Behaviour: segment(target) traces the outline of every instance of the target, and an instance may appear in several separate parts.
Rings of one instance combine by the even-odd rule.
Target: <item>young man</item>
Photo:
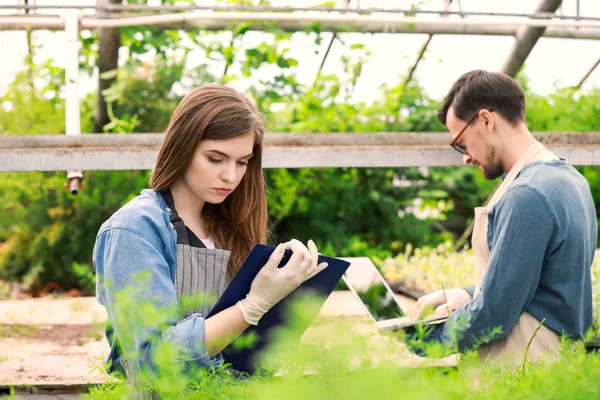
[[[529,340],[535,335],[527,353],[530,360],[535,362],[543,353],[551,353],[558,348],[561,334],[574,338],[581,338],[592,325],[593,319],[591,280],[591,268],[597,241],[597,224],[595,207],[587,181],[567,160],[556,157],[532,136],[525,124],[525,95],[517,82],[505,74],[476,70],[462,75],[452,86],[438,114],[439,121],[448,128],[452,137],[451,146],[462,154],[464,163],[477,166],[488,180],[507,174],[494,196],[486,206],[476,208],[472,244],[476,273],[475,286],[434,292],[418,300],[420,311],[433,307],[438,313],[453,309],[448,321],[435,327],[425,341],[439,342],[459,351],[477,348],[481,358],[501,359],[515,364],[522,362]],[[482,345],[481,340],[491,333],[491,340]]]

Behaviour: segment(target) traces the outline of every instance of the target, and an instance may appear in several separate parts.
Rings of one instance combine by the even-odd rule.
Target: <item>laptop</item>
[[[342,277],[343,281],[351,292],[356,296],[380,331],[393,331],[399,329],[413,326],[417,324],[430,324],[441,323],[447,320],[447,316],[435,316],[420,320],[416,320],[410,316],[403,308],[392,290],[381,274],[371,260],[366,258],[354,258]]]

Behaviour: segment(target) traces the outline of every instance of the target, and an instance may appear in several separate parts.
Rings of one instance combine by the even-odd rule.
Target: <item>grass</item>
[[[305,334],[300,345],[296,339],[299,335],[293,326],[281,328],[276,336],[276,344],[263,355],[262,364],[267,374],[238,380],[225,370],[200,370],[186,374],[169,362],[173,350],[165,347],[163,356],[157,356],[160,372],[152,380],[153,387],[166,399],[262,399],[266,400],[295,399],[355,399],[365,400],[379,398],[441,399],[581,399],[596,398],[600,390],[600,354],[585,353],[582,343],[564,341],[561,347],[561,356],[557,362],[544,361],[535,365],[526,362],[514,367],[480,361],[475,352],[461,355],[455,367],[447,367],[457,358],[439,358],[445,355],[439,347],[433,347],[430,354],[439,356],[431,359],[420,358],[408,352],[400,334],[384,336],[376,334],[355,320],[321,321],[314,330]],[[100,399],[124,398],[130,388],[122,381],[114,378],[112,382],[94,387],[86,397],[91,400]],[[307,318],[302,311],[307,308],[296,304],[290,311],[296,321]]]
[[[32,338],[36,336],[39,330],[39,328],[35,326],[24,325],[20,324],[11,324],[7,325],[0,325],[0,339],[4,337],[23,338]]]
[[[184,374],[179,366],[169,362],[173,359],[173,350],[167,346],[160,349],[156,358],[159,372],[150,382],[163,399],[317,399],[355,399],[366,400],[380,398],[447,399],[473,400],[478,399],[580,399],[597,398],[600,391],[600,353],[586,353],[582,343],[564,341],[561,347],[561,356],[557,362],[542,362],[535,365],[526,362],[512,368],[496,363],[482,363],[474,352],[461,355],[455,368],[447,367],[455,358],[421,359],[408,352],[401,337],[377,335],[365,321],[342,319],[319,322],[311,327],[299,345],[294,326],[282,328],[277,335],[277,342],[263,357],[266,375],[235,379],[226,369],[215,370],[201,369]],[[380,266],[388,279],[400,279],[412,282],[427,292],[442,287],[455,287],[471,283],[473,274],[472,256],[470,251],[453,252],[450,246],[445,245],[432,249],[419,249],[384,261]],[[90,400],[126,398],[130,389],[124,381],[114,376],[107,383],[94,387],[84,397]],[[142,305],[134,308],[141,313],[135,317],[145,321],[156,317],[156,310]],[[595,262],[593,270],[596,315],[598,311],[599,263]],[[297,305],[290,310],[296,321],[305,318],[301,307]],[[444,355],[439,348],[433,348],[439,357]]]
[[[204,371],[187,380],[168,371],[154,383],[163,398],[182,399],[262,399],[266,400],[295,399],[353,399],[362,400],[384,398],[436,399],[581,399],[596,398],[600,388],[600,355],[586,353],[579,344],[563,343],[561,359],[555,363],[544,363],[533,366],[526,363],[517,368],[510,368],[493,363],[481,365],[473,354],[464,356],[457,368],[412,368],[400,365],[395,356],[399,350],[388,343],[373,344],[366,338],[354,338],[348,342],[338,341],[326,350],[319,346],[288,346],[285,352],[271,352],[270,364],[286,365],[283,376],[256,376],[245,380],[236,379],[224,371]],[[128,386],[120,380],[93,388],[85,399],[110,399],[124,398],[128,392]],[[351,332],[351,327],[346,326],[346,332]]]

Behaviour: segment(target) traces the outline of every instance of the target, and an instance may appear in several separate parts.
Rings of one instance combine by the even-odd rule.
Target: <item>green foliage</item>
[[[110,123],[103,130],[110,133],[163,132],[180,98],[192,87],[209,82],[238,84],[249,78],[262,77],[248,91],[263,112],[269,129],[278,132],[350,132],[443,131],[435,116],[439,103],[426,95],[415,79],[408,86],[387,83],[380,88],[381,97],[371,104],[355,101],[353,94],[369,54],[362,43],[346,44],[340,74],[319,76],[312,85],[301,85],[297,78],[302,61],[291,57],[292,35],[271,27],[254,48],[241,50],[249,26],[238,23],[225,32],[211,33],[200,30],[181,32],[144,27],[122,28],[122,45],[127,51],[112,87],[103,93],[109,104]],[[378,263],[388,280],[397,280],[426,291],[472,283],[472,254],[467,248],[454,253],[455,242],[472,218],[472,208],[483,203],[497,182],[485,181],[478,170],[470,168],[331,168],[322,169],[267,169],[269,214],[279,240],[313,238],[323,254],[338,256],[368,256]],[[580,399],[597,396],[600,373],[600,355],[586,355],[579,344],[564,343],[562,358],[557,364],[523,365],[516,371],[492,364],[480,367],[474,354],[463,355],[458,370],[397,368],[417,363],[398,339],[359,334],[360,322],[349,320],[335,324],[317,319],[298,347],[294,330],[303,324],[303,306],[292,307],[293,323],[277,333],[278,341],[264,356],[265,370],[282,371],[282,376],[257,376],[245,380],[235,379],[226,369],[189,371],[188,375],[171,362],[180,353],[170,345],[159,346],[154,356],[160,372],[151,376],[151,386],[165,398],[377,398],[381,397],[498,399],[513,398]],[[1,280],[19,280],[35,292],[56,281],[65,290],[76,286],[86,294],[93,294],[95,278],[90,263],[92,248],[98,228],[109,216],[147,185],[147,171],[85,171],[85,189],[74,198],[63,187],[64,173],[3,173],[0,189],[0,298],[10,290]],[[0,98],[0,134],[64,134],[64,71],[49,60],[37,65],[26,59],[27,68],[17,76]],[[520,76],[528,101],[527,123],[532,131],[600,131],[598,88],[582,94],[566,87],[544,97],[529,91],[526,77]],[[97,56],[98,34],[83,31],[80,62],[82,70],[92,73]],[[136,313],[122,315],[123,320],[152,326],[164,323],[153,304],[135,305]],[[114,377],[110,383],[93,388],[87,398],[126,398],[130,388]],[[82,131],[91,132],[96,94],[90,93],[82,100]],[[596,204],[600,204],[600,170],[596,167],[580,167],[592,189]],[[598,261],[593,266],[594,306],[597,316],[600,309],[600,270]],[[308,26],[304,33],[318,45],[324,40],[320,24]],[[190,67],[191,52],[201,52],[206,62]],[[248,336],[235,341],[235,346],[251,346],[255,338]],[[265,1],[219,1],[219,4],[269,4]],[[452,350],[433,347],[427,353],[442,356]],[[125,294],[120,300],[126,306],[139,298]],[[161,0],[173,5],[179,0]],[[128,0],[132,4],[146,1]]]
[[[270,213],[277,237],[286,237],[290,235],[307,240],[313,238],[326,253],[334,255],[357,256],[366,254],[383,256],[392,255],[390,251],[397,250],[406,242],[437,243],[441,238],[429,232],[428,222],[419,220],[410,212],[399,218],[398,213],[409,206],[418,189],[413,187],[398,187],[393,185],[395,171],[391,169],[373,169],[341,168],[330,169],[269,170],[267,174],[271,187],[269,199]],[[357,241],[365,243],[365,247],[358,245]]]
[[[380,88],[381,97],[369,104],[354,100],[354,90],[369,56],[368,48],[361,43],[341,43],[345,48],[341,71],[335,75],[319,75],[311,85],[300,84],[297,77],[303,61],[292,58],[290,50],[295,45],[291,34],[271,27],[251,49],[243,47],[248,35],[248,25],[240,22],[224,32],[208,32],[200,30],[168,31],[145,27],[124,28],[120,31],[123,49],[119,70],[108,72],[116,78],[112,87],[102,93],[108,101],[110,121],[103,129],[109,133],[163,132],[179,100],[190,88],[209,82],[243,85],[252,77],[254,83],[247,91],[256,101],[271,132],[344,132],[443,131],[435,115],[440,102],[428,97],[414,78],[409,85],[387,83]],[[279,241],[295,237],[304,241],[312,238],[324,253],[341,256],[368,256],[377,261],[405,252],[408,246],[434,246],[459,239],[472,219],[472,209],[484,202],[497,183],[486,181],[476,168],[339,168],[335,169],[273,169],[265,171],[269,187],[269,216]],[[71,266],[89,263],[95,234],[103,221],[146,185],[147,172],[86,172],[85,189],[75,198],[62,189],[63,174],[35,173],[3,175],[0,192],[5,200],[0,206],[0,212],[8,216],[0,221],[0,279],[28,279],[42,287],[50,281],[56,281],[66,288],[84,285]],[[64,133],[64,101],[59,95],[63,89],[64,71],[48,60],[19,74],[0,99],[0,134]],[[526,78],[520,75],[528,100],[528,123],[533,131],[599,130],[598,109],[600,89],[576,94],[570,89],[561,89],[549,96],[539,96],[529,90]],[[95,33],[85,31],[81,33],[82,44],[81,59],[82,69],[92,72],[97,55],[98,39]],[[90,92],[82,101],[82,131],[91,132],[96,95]],[[581,167],[582,171],[590,183],[594,197],[600,205],[600,175],[596,167]],[[305,29],[306,36],[318,44],[322,41],[321,27],[316,24]],[[222,1],[218,4],[270,4],[265,1]],[[198,65],[192,63],[192,53],[206,61]],[[173,5],[174,0],[162,0]]]
[[[123,133],[140,132],[161,132],[167,128],[170,117],[181,97],[172,93],[173,85],[180,80],[183,67],[181,62],[156,58],[156,62],[152,64],[135,63],[120,70],[113,85],[103,93],[108,104],[109,116],[112,121],[103,128],[105,132]]]
[[[64,82],[64,70],[55,66],[52,60],[48,60],[27,70],[20,72],[8,86],[5,94],[0,97],[0,135],[10,135],[27,133],[31,135],[40,134],[52,134],[64,132],[65,127],[64,116],[64,100],[60,98],[59,94]],[[37,78],[46,84],[42,87],[36,82]]]
[[[336,320],[318,317],[305,333],[302,328],[313,318],[305,311],[319,305],[318,300],[310,297],[296,298],[286,313],[291,316],[290,323],[279,328],[272,336],[272,345],[260,355],[260,374],[237,378],[224,366],[217,369],[190,369],[183,372],[183,363],[172,362],[185,353],[167,343],[156,343],[152,358],[155,368],[136,375],[141,387],[154,391],[164,399],[230,398],[285,399],[322,399],[339,398],[350,399],[381,398],[507,399],[512,398],[585,399],[598,393],[600,378],[600,355],[586,354],[582,344],[563,341],[558,362],[543,359],[534,365],[527,361],[515,367],[488,361],[482,362],[474,351],[461,354],[459,358],[421,359],[409,353],[405,341],[411,347],[417,344],[402,333],[396,333],[383,336],[375,333],[372,324],[359,318]],[[133,320],[144,326],[160,326],[164,321],[163,315],[149,299],[141,299],[129,292],[120,297],[121,310],[137,310],[122,313],[122,324],[130,324]],[[114,374],[108,383],[94,387],[84,397],[88,399],[125,398],[132,388]],[[443,357],[453,350],[436,345],[428,345],[425,352],[432,356]],[[498,330],[492,330],[479,341],[485,344],[486,338],[496,335]]]
[[[30,172],[24,173],[4,173],[0,182],[0,214],[4,216],[0,221],[0,279],[24,281],[31,291],[40,290],[51,282],[55,282],[65,289],[78,287],[89,293],[94,289],[73,269],[73,265],[85,264],[91,271],[91,251],[99,225],[136,193],[146,186],[147,171],[93,172],[86,172],[84,183],[87,187],[76,198],[63,188],[65,173]],[[0,100],[0,104],[10,103],[13,108],[0,114],[0,126],[3,134],[59,134],[64,132],[64,101],[58,97],[49,98],[48,92],[60,93],[63,78],[55,78],[63,73],[49,61],[38,68],[19,74]],[[91,129],[92,101],[93,95],[88,95],[82,102],[82,129]],[[47,81],[47,86],[40,88],[28,85],[30,79]]]
[[[447,242],[436,247],[421,247],[413,249],[412,246],[407,246],[404,252],[384,260],[380,264],[380,269],[389,282],[401,282],[406,286],[418,289],[422,293],[429,293],[439,289],[467,286],[474,283],[475,269],[472,250],[462,250],[456,253],[451,242]]]
[[[572,88],[563,88],[547,96],[540,96],[528,91],[528,107],[527,122],[531,130],[538,131],[590,132],[600,131],[600,90],[596,89],[584,94]],[[599,175],[600,171],[598,167],[585,166],[576,168],[588,179],[596,206],[597,215],[600,215],[600,180]]]
[[[73,262],[72,267],[73,274],[78,278],[77,286],[82,289],[84,295],[90,296],[95,294],[95,290],[96,276],[94,271],[92,267],[87,263],[83,263]]]
[[[35,275],[30,277],[31,290],[39,290],[49,282],[57,282],[65,289],[76,287],[87,288],[81,285],[80,277],[73,273],[72,266],[74,262],[81,263],[91,266],[91,250],[99,227],[108,217],[136,193],[146,186],[147,174],[142,171],[126,171],[122,172],[86,172],[84,183],[88,186],[75,197],[62,187],[66,179],[62,173],[12,173],[4,175],[0,188],[0,195],[4,201],[0,204],[0,214],[4,216],[0,222],[0,241],[4,243],[0,248],[0,279],[18,279],[27,275],[29,271],[35,271]]]

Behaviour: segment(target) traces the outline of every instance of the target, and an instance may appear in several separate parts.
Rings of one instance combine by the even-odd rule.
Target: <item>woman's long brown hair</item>
[[[253,156],[249,161],[246,173],[239,185],[223,203],[219,204],[206,203],[201,215],[207,232],[221,248],[229,250],[231,254],[228,264],[228,276],[230,280],[236,273],[254,244],[266,242],[268,236],[266,190],[262,167],[262,154],[265,129],[262,118],[253,102],[247,97],[233,89],[222,85],[208,84],[195,89],[182,99],[172,116],[151,176],[151,188],[159,192],[165,191],[179,179],[187,169],[201,140],[225,140],[241,136],[252,132],[254,136]]]

